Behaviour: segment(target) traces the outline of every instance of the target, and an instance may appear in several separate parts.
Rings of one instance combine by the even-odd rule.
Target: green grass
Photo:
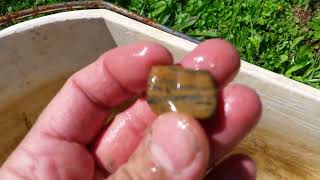
[[[17,11],[25,9],[36,6],[48,4],[52,3],[63,2],[67,2],[63,0],[0,0],[0,15],[1,15]]]
[[[242,58],[251,63],[314,87],[320,89],[320,8],[320,4],[315,0],[230,0],[228,1],[220,0],[114,0],[110,2],[116,3],[130,10],[145,16],[174,29],[185,33],[200,40],[219,37],[226,39],[234,44],[240,52]],[[18,1],[8,0],[5,3],[0,0],[0,13],[4,14],[6,13],[33,6],[55,2],[59,2],[59,0]]]

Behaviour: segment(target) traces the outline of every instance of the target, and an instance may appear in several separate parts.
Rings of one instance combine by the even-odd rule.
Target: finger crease
[[[123,85],[113,74],[109,69],[107,65],[104,64],[106,63],[103,63],[105,71],[106,71],[105,73],[109,75],[119,86],[124,92],[132,94],[134,94],[136,93],[132,91]]]
[[[52,127],[50,130],[51,131],[41,131],[41,134],[45,137],[49,139],[51,139],[67,142],[72,143],[76,143],[82,145],[85,143],[79,141],[77,138],[64,136],[62,132],[61,134],[59,131]]]
[[[12,175],[19,178],[19,179],[28,180],[32,180],[32,179],[28,177],[23,173],[20,172],[14,168],[10,166],[6,166],[8,167],[4,167],[5,170]]]
[[[99,108],[105,110],[110,108],[107,104],[101,101],[93,96],[92,96],[88,93],[82,89],[80,85],[78,85],[77,81],[73,78],[71,78],[71,84],[80,92],[94,105]]]

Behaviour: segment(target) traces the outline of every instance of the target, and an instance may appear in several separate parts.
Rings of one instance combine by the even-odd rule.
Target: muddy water
[[[5,108],[0,110],[0,164],[2,164],[5,159],[8,155],[16,146],[21,140],[31,127],[37,118],[39,114],[52,98],[58,91],[61,87],[67,78],[66,77],[62,77],[54,81],[36,88],[32,92],[27,94],[22,98],[15,102],[13,102]]]
[[[261,180],[277,179],[286,180],[315,180],[320,179],[320,166],[319,162],[320,148],[316,152],[306,148],[302,145],[298,144],[292,139],[261,128],[258,128],[249,135],[235,151],[247,154],[254,158],[256,160],[258,168],[258,179]],[[67,76],[65,76],[34,89],[31,93],[27,94],[22,98],[8,106],[4,109],[0,109],[0,165],[5,159],[21,140],[28,131],[37,118],[39,114],[46,105],[58,91],[65,81]]]
[[[249,155],[256,161],[258,168],[258,179],[263,180],[275,179],[286,180],[316,180],[320,179],[320,147],[316,151],[312,150],[301,144],[299,144],[293,139],[262,128],[257,128],[245,139],[235,151]]]

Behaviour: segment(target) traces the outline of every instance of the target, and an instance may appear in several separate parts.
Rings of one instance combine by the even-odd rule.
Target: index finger
[[[102,127],[106,118],[109,109],[119,104],[123,101],[145,90],[148,73],[153,65],[167,65],[173,62],[171,54],[166,49],[159,45],[148,42],[140,42],[116,48],[109,51],[103,55],[95,62],[70,77],[64,86],[43,112],[40,116],[34,127],[29,134],[29,139],[40,134],[47,134],[54,137],[72,142],[77,142],[83,144],[89,144],[97,134]]]

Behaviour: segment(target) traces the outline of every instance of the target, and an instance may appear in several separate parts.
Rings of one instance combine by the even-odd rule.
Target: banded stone
[[[180,112],[185,113],[197,119],[206,119],[213,115],[215,111],[217,103],[216,93],[216,89],[212,78],[209,72],[202,70],[195,70],[187,69],[177,66],[154,66],[149,74],[148,83],[147,96],[147,100],[149,104],[155,113],[160,114],[167,112]]]

